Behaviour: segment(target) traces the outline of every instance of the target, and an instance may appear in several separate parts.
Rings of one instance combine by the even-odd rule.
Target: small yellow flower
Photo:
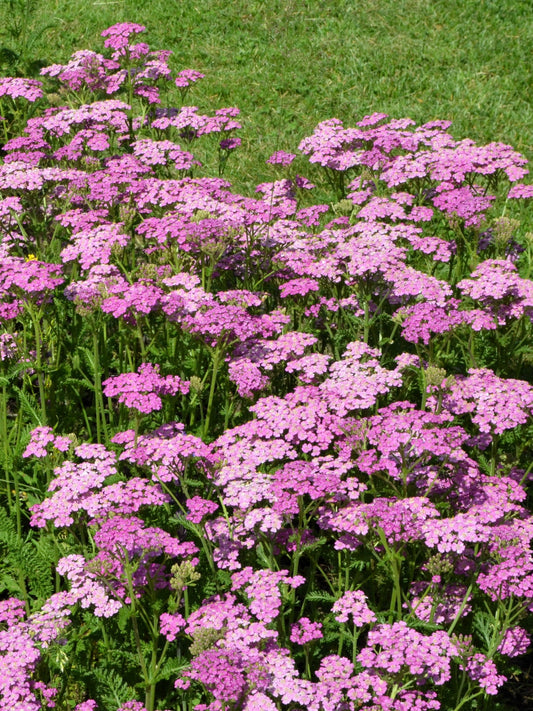
[[[25,260],[26,262],[31,261],[37,260],[37,257],[33,254],[29,254],[26,258]]]

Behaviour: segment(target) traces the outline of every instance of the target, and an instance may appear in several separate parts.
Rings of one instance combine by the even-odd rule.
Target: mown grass
[[[87,0],[5,0],[0,5],[0,45],[17,51],[17,41],[10,29],[16,15],[28,11],[26,39],[33,38],[25,63],[48,64],[65,60],[78,48],[102,49],[100,31],[118,21],[134,21],[148,26],[147,40],[153,49],[172,49],[176,67],[198,69],[207,77],[193,92],[190,102],[206,110],[214,106],[235,105],[241,109],[244,125],[239,163],[239,183],[249,187],[273,176],[263,162],[275,149],[295,150],[302,137],[309,134],[319,121],[336,116],[351,124],[362,115],[380,110],[396,117],[409,116],[419,123],[438,118],[453,120],[452,131],[457,138],[469,137],[478,142],[504,141],[533,159],[533,125],[531,52],[533,48],[533,15],[530,0],[334,0],[159,0]]]

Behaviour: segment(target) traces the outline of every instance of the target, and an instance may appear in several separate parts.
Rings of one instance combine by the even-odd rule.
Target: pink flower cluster
[[[186,394],[189,390],[189,383],[181,380],[178,376],[169,376],[163,377],[159,375],[159,368],[149,363],[142,363],[137,373],[126,373],[106,379],[102,384],[106,395],[110,397],[118,395],[118,401],[128,407],[145,414],[161,409],[162,405],[161,395],[174,395],[178,393]]]

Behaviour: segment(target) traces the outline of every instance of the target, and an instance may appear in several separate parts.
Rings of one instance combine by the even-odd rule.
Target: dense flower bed
[[[376,113],[348,128],[338,119],[324,121],[299,145],[314,182],[295,171],[303,158],[281,150],[268,160],[276,179],[258,186],[255,198],[237,194],[222,173],[238,145],[238,108],[219,108],[211,116],[183,103],[200,74],[192,70],[172,71],[170,51],[154,51],[137,37],[146,28],[123,22],[103,31],[105,53],[78,51],[67,64],[43,69],[50,88],[35,80],[0,78],[0,102],[5,138],[0,173],[0,422],[2,593],[0,604],[0,699],[12,711],[149,711],[171,709],[270,711],[277,709],[410,711],[494,708],[515,661],[528,650],[533,598],[532,519],[526,496],[531,467],[532,382],[533,238],[518,221],[533,196],[525,158],[508,146],[453,139],[446,120],[422,125]],[[218,175],[212,175],[199,155],[216,156]]]

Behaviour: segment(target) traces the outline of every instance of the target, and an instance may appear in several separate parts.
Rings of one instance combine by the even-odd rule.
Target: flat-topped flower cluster
[[[6,138],[0,172],[0,545],[7,553],[0,613],[0,700],[14,711],[153,711],[164,708],[210,711],[473,709],[502,691],[513,665],[529,648],[533,602],[533,518],[527,499],[533,426],[532,280],[533,240],[516,217],[532,197],[526,159],[508,145],[454,139],[445,120],[423,124],[375,113],[347,129],[339,119],[324,121],[298,147],[303,157],[281,150],[266,160],[274,180],[258,185],[255,197],[238,194],[221,174],[238,143],[238,108],[220,108],[211,116],[182,103],[202,74],[192,69],[173,70],[170,51],[153,51],[137,38],[146,28],[122,22],[102,32],[106,52],[77,51],[67,63],[42,70],[60,104],[46,104],[48,85],[35,80],[0,79]],[[213,178],[197,157],[200,149],[218,154],[219,174]],[[330,202],[312,200],[318,183]]]

